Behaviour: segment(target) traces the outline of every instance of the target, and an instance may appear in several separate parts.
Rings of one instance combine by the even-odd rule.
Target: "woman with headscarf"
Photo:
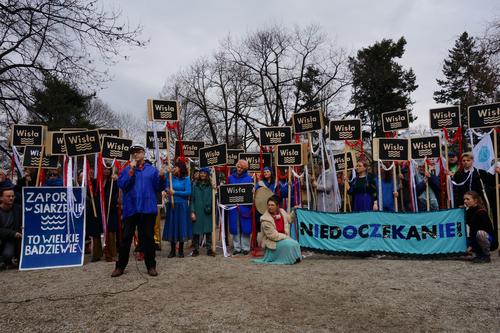
[[[171,189],[168,177],[167,179],[166,190],[168,199],[165,226],[163,233],[163,240],[171,242],[171,249],[168,258],[176,257],[176,243],[179,242],[178,255],[179,259],[184,257],[184,242],[192,238],[192,229],[191,216],[189,206],[188,199],[191,194],[191,183],[187,173],[186,164],[179,159],[175,164],[174,168],[169,170],[172,174],[172,187]],[[174,204],[172,208],[171,199],[173,196]]]

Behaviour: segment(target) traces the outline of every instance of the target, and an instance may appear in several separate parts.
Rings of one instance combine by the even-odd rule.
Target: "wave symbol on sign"
[[[437,122],[438,126],[441,127],[451,126],[452,124],[452,119],[439,119]]]
[[[76,144],[76,149],[79,150],[90,150],[92,148],[92,144],[90,143],[87,143],[83,144]]]
[[[428,156],[432,155],[432,149],[422,149],[424,150],[419,150],[418,154],[420,155],[418,156]]]
[[[388,157],[400,157],[400,152],[398,151],[389,151],[388,153]]]
[[[34,138],[21,138],[20,141],[21,145],[33,145],[34,143]]]
[[[500,122],[500,117],[497,117],[493,116],[491,117],[485,117],[484,119],[484,123],[487,124],[495,124]]]

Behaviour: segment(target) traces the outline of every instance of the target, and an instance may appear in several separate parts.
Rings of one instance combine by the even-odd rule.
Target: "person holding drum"
[[[301,254],[300,247],[298,242],[290,238],[290,227],[291,219],[285,210],[279,208],[279,200],[277,196],[272,196],[267,201],[268,208],[261,218],[261,228],[262,238],[261,242],[262,246],[265,250],[263,258],[254,260],[255,263],[263,263],[289,265],[297,263],[301,261]]]

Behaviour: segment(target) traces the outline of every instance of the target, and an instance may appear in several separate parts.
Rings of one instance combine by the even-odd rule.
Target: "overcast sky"
[[[115,5],[123,10],[123,15],[133,24],[143,24],[144,38],[152,40],[146,48],[126,51],[129,60],[123,60],[110,70],[115,79],[98,95],[117,112],[145,113],[146,99],[158,95],[170,75],[187,66],[198,57],[211,54],[218,46],[219,41],[229,34],[240,38],[261,27],[277,24],[289,27],[319,24],[335,43],[354,55],[358,49],[368,46],[384,38],[397,39],[403,35],[407,41],[406,51],[401,61],[406,68],[412,67],[416,74],[418,87],[411,97],[415,100],[414,113],[419,116],[418,123],[428,124],[428,109],[436,105],[431,97],[437,87],[435,79],[441,76],[442,63],[458,36],[465,30],[476,37],[482,35],[488,22],[500,17],[500,1],[496,0],[363,0],[354,1],[254,0],[211,0],[150,0],[146,1],[128,0],[115,1]]]

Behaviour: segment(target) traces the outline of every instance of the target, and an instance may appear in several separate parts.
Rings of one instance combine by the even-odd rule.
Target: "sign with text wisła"
[[[261,154],[259,153],[240,153],[239,155],[239,159],[248,161],[249,166],[248,171],[252,172],[256,172],[261,170],[261,158],[260,160]],[[262,166],[264,167],[266,166],[271,167],[273,166],[272,161],[272,154],[268,153],[263,153],[262,156]]]
[[[407,139],[383,138],[375,138],[373,141],[373,145],[374,149],[373,158],[374,160],[393,161],[405,161],[409,159],[409,143]]]
[[[37,168],[41,166],[41,168],[50,169],[54,169],[58,168],[58,163],[59,159],[58,156],[46,156],[45,153],[40,166],[40,157],[42,152],[42,146],[26,146],[24,151],[23,160],[23,167]]]
[[[110,136],[104,136],[102,139],[102,158],[121,160],[119,161],[128,161],[130,158],[130,148],[132,145],[132,140],[126,139]]]
[[[71,190],[65,187],[23,187],[23,228],[22,247],[20,263],[20,270],[26,270],[78,266],[82,266],[84,258],[84,241],[85,199],[83,188],[77,186]]]
[[[64,139],[64,132],[60,131],[58,132],[48,132],[46,143],[46,151],[47,155],[66,155],[66,149]]]
[[[439,136],[428,136],[430,137],[410,138],[410,153],[412,159],[437,158],[441,157],[441,149],[440,140]]]
[[[329,124],[329,139],[333,141],[356,140],[361,139],[361,119],[347,119],[345,120],[331,120]]]
[[[200,158],[199,163],[201,167],[208,167],[225,165],[227,161],[227,148],[226,144],[218,144],[220,145],[215,145],[207,147],[201,148],[199,152]]]
[[[260,146],[271,146],[283,144],[287,144],[291,143],[292,138],[292,134],[291,127],[264,127],[260,129]]]
[[[239,156],[240,153],[244,153],[244,150],[242,149],[228,149],[227,152],[227,166],[231,166],[232,167],[236,166],[237,162],[238,162]]]
[[[147,102],[149,120],[156,121],[178,121],[179,119],[178,113],[179,109],[179,103],[174,100],[162,100],[148,99]]]
[[[98,130],[100,141],[101,143],[105,136],[112,137],[122,137],[122,130],[120,129],[113,129],[107,128],[105,129],[98,129]]]
[[[491,104],[485,104],[479,105],[469,106],[468,111],[468,116],[469,128],[483,128],[500,127],[500,103],[495,103]]]
[[[25,125],[13,124],[11,130],[10,142],[11,146],[19,147],[28,145],[39,146],[44,145],[44,134],[46,130],[45,126],[39,125]]]
[[[355,159],[355,155],[350,151],[348,151],[347,154],[342,153],[333,155],[333,159],[335,164],[335,167],[337,172],[341,172],[345,170],[347,168],[347,170],[352,170],[354,167],[356,162]],[[347,155],[347,166],[345,164],[345,158]]]
[[[310,111],[297,113],[293,114],[293,121],[294,133],[298,134],[300,133],[304,133],[321,130],[323,129],[323,114],[320,109]]]
[[[166,133],[163,131],[157,131],[156,136],[158,144],[158,148],[161,149],[167,149],[166,137]],[[146,140],[146,147],[149,149],[155,149],[154,131],[147,131]]]
[[[436,130],[440,130],[444,128],[451,129],[455,129],[461,127],[460,110],[459,106],[452,106],[448,107],[430,109],[430,128]]]
[[[278,166],[299,166],[305,164],[305,159],[307,155],[307,151],[305,151],[306,145],[298,143],[297,144],[293,144],[279,145],[276,154],[275,158]]]
[[[220,185],[219,190],[219,196],[220,204],[229,206],[234,205],[253,205],[253,189],[254,185],[251,183],[243,183],[241,184],[230,184]]]
[[[184,155],[186,158],[197,159],[199,158],[199,150],[205,146],[203,145],[205,145],[203,141],[182,141],[182,147]],[[181,152],[180,147],[181,149],[180,141],[176,141],[175,150],[175,156],[178,157],[182,154],[179,153]]]
[[[64,135],[66,150],[68,156],[79,156],[97,153],[101,152],[100,151],[100,146],[99,135],[97,130],[89,130],[91,131],[75,132],[66,132]]]
[[[466,250],[466,229],[463,209],[455,209],[432,212],[408,213],[378,212],[364,212],[345,214],[328,213],[297,209],[296,213],[299,232],[299,245],[303,248],[315,251],[338,253],[378,253],[416,255],[463,255]]]
[[[394,111],[382,113],[382,126],[384,132],[388,132],[406,129],[410,128],[409,127],[409,117],[408,110],[398,110]]]

